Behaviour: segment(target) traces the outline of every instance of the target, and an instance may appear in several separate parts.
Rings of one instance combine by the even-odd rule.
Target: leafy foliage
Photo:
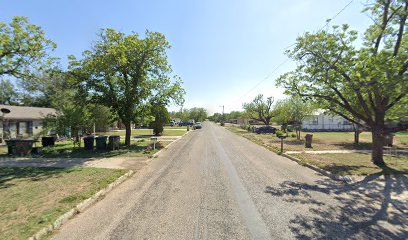
[[[258,121],[262,121],[265,125],[269,125],[273,115],[272,106],[274,101],[274,97],[269,97],[265,100],[262,94],[258,94],[252,102],[248,103],[244,103],[243,106],[246,115],[250,118]]]
[[[79,84],[90,96],[91,101],[97,103],[110,107],[115,110],[119,117],[126,126],[126,145],[130,146],[131,122],[138,118],[137,114],[148,108],[144,107],[151,102],[166,104],[172,99],[177,103],[181,102],[184,91],[181,87],[181,81],[177,77],[173,83],[170,76],[172,70],[167,59],[166,50],[171,47],[162,33],[146,31],[146,37],[142,39],[135,33],[128,35],[118,32],[113,29],[103,29],[92,49],[88,50],[83,53],[83,59],[78,61],[73,57],[71,57],[70,67],[71,73],[77,80]]]
[[[407,111],[403,104],[407,102],[408,92],[408,37],[406,31],[406,22],[408,14],[408,2],[403,0],[378,0],[371,3],[365,11],[369,11],[375,23],[366,30],[363,40],[364,45],[360,49],[356,49],[357,32],[349,29],[348,25],[338,26],[333,26],[332,30],[325,30],[315,33],[306,33],[298,38],[294,48],[287,51],[287,55],[299,64],[296,70],[285,74],[279,78],[278,84],[285,87],[288,93],[298,95],[317,102],[320,106],[344,117],[354,123],[372,131],[373,135],[373,161],[378,164],[384,164],[382,157],[382,147],[384,134],[403,130],[408,128],[406,121]]]
[[[0,77],[7,76],[12,76],[21,79],[29,79],[35,77],[35,76],[39,70],[41,72],[49,67],[54,60],[48,56],[48,51],[56,48],[56,44],[46,38],[44,33],[40,27],[29,23],[27,18],[23,17],[14,17],[11,23],[8,25],[0,21]]]

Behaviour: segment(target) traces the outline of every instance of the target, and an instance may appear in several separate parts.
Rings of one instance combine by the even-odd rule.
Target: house
[[[56,110],[52,108],[46,108],[32,107],[20,106],[0,105],[0,109],[8,109],[10,113],[2,113],[8,110],[0,112],[0,136],[1,140],[11,138],[25,138],[33,136],[38,135],[42,132],[43,128],[43,119],[48,115],[56,114]]]
[[[305,118],[302,122],[302,130],[305,131],[354,131],[354,126],[351,122],[340,116],[336,115],[327,114],[325,110],[319,109],[312,114],[306,117]]]

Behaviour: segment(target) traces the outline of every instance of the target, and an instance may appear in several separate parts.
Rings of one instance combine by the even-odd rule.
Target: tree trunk
[[[300,140],[301,136],[301,130],[299,125],[297,126],[296,127],[296,132],[297,140]]]
[[[385,165],[385,163],[383,159],[383,151],[384,137],[382,129],[374,128],[373,127],[372,134],[372,162],[377,165]]]
[[[130,146],[131,134],[131,122],[126,122],[125,125],[126,131],[125,140],[125,144],[128,148]]]
[[[360,132],[357,128],[354,132],[354,143],[357,144],[359,143],[359,136]]]

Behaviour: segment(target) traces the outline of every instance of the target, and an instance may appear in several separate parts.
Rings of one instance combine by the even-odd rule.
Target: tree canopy
[[[184,94],[180,79],[171,76],[172,70],[167,58],[167,50],[171,47],[162,33],[146,31],[145,38],[140,38],[139,34],[134,33],[127,35],[112,29],[103,29],[91,50],[83,51],[83,60],[77,60],[71,56],[70,70],[73,77],[77,79],[78,85],[84,89],[90,96],[90,101],[95,102],[110,107],[115,110],[126,127],[126,136],[125,141],[126,145],[130,145],[131,126],[131,122],[137,118],[137,114],[149,104],[154,105],[158,104],[165,105],[171,100],[177,103],[181,102]]]
[[[349,29],[349,25],[337,26],[314,33],[306,33],[298,38],[294,48],[287,51],[287,55],[299,64],[296,70],[285,74],[278,79],[278,84],[286,88],[288,93],[298,95],[306,99],[310,99],[316,102],[323,108],[327,109],[372,132],[373,138],[373,162],[377,164],[384,164],[383,157],[383,140],[385,134],[403,130],[408,128],[406,121],[406,106],[408,90],[408,37],[406,31],[407,27],[408,1],[404,0],[378,0],[373,2],[364,10],[369,12],[374,22],[366,31],[363,38],[363,46],[357,49],[358,32]]]
[[[262,94],[258,94],[252,102],[246,103],[243,104],[243,109],[245,110],[245,114],[250,118],[258,121],[262,121],[265,125],[269,125],[271,120],[273,116],[272,106],[274,101],[274,99],[272,96],[265,99],[264,98]]]
[[[300,130],[302,122],[306,116],[310,115],[315,108],[308,102],[304,101],[298,96],[292,96],[292,97],[285,99],[277,101],[273,109],[274,114],[273,121],[281,125],[283,130],[287,130],[286,129],[288,125],[294,125],[296,130],[297,139],[300,140]]]
[[[33,78],[39,72],[43,71],[51,65],[53,59],[49,57],[48,52],[56,48],[56,44],[45,37],[43,30],[37,26],[29,23],[28,19],[24,17],[14,17],[11,23],[8,25],[0,21],[0,77],[11,76],[21,80]]]

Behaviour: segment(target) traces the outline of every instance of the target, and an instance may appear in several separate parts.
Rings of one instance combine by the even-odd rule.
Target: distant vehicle
[[[179,126],[185,126],[189,125],[189,123],[185,121],[180,121]]]
[[[275,134],[276,132],[276,128],[269,126],[263,126],[255,128],[255,133],[259,134],[266,133],[270,133]]]
[[[175,126],[175,121],[171,121],[169,125],[172,127]]]
[[[201,129],[202,127],[202,126],[201,122],[196,122],[194,126],[195,129]]]

